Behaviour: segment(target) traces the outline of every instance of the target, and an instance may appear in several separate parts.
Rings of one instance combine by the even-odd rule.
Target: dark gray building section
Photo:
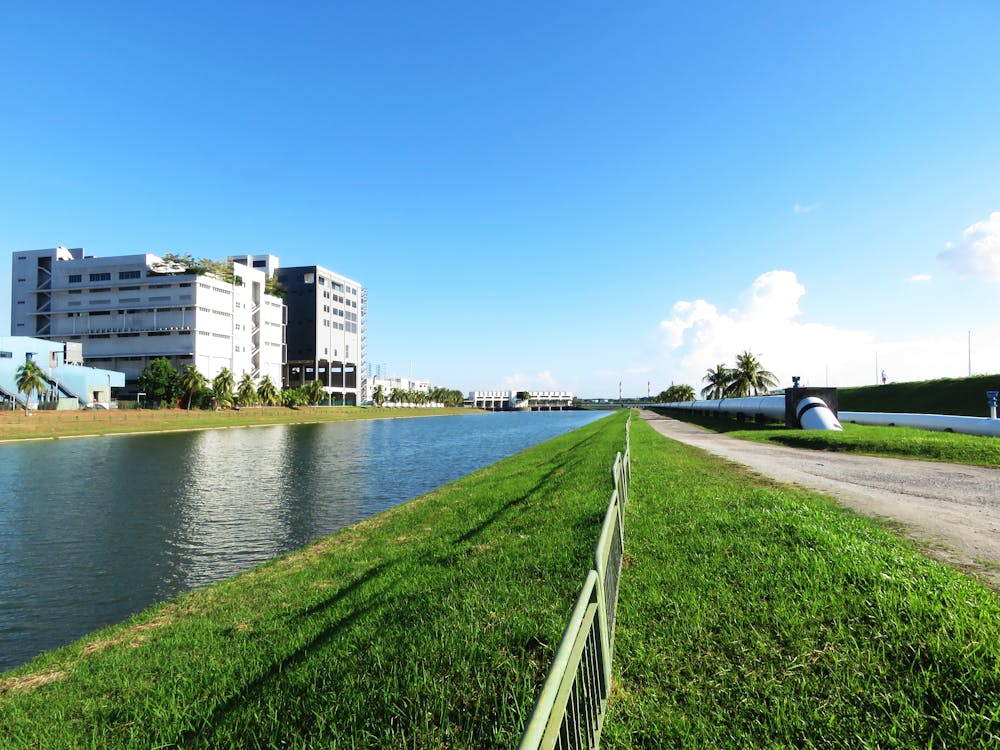
[[[358,404],[361,400],[360,365],[359,357],[363,355],[363,334],[354,320],[358,320],[359,301],[363,298],[363,290],[355,282],[318,266],[278,267],[274,273],[286,291],[284,299],[288,315],[286,329],[286,359],[283,378],[285,386],[294,388],[317,379],[324,384],[334,403]]]

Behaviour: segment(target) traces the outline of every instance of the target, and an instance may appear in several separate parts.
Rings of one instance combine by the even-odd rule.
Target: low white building
[[[124,373],[83,366],[78,345],[28,337],[12,337],[0,336],[0,405],[7,408],[23,407],[26,401],[29,408],[76,409],[87,406],[99,406],[110,409],[113,404],[112,389],[124,387]],[[17,371],[28,360],[33,360],[39,367],[45,381],[44,389],[26,396],[17,388]]]
[[[568,391],[530,391],[498,390],[496,391],[474,391],[469,394],[468,402],[474,407],[491,411],[528,410],[535,411],[565,410],[573,407],[573,393]]]
[[[410,391],[424,393],[429,393],[431,388],[431,384],[429,380],[419,380],[397,377],[387,377],[375,376],[368,379],[368,391],[369,395],[373,394],[377,388],[381,387],[384,395],[387,399],[392,392],[397,389],[401,391]]]
[[[59,248],[14,252],[12,264],[11,334],[82,344],[86,365],[124,372],[127,379],[134,382],[152,360],[165,356],[177,370],[193,363],[205,377],[211,379],[223,368],[229,368],[237,381],[247,372],[257,381],[268,375],[276,385],[283,381],[285,308],[281,298],[265,293],[267,271],[238,262],[231,263],[232,282],[209,274],[199,275],[183,265],[167,262],[151,253],[102,258],[87,255],[83,248]]]

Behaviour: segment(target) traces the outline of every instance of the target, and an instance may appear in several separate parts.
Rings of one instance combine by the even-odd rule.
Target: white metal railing
[[[624,506],[627,500],[630,477],[630,414],[627,422],[625,451],[616,455],[612,471],[614,486],[595,549],[593,569],[588,572],[538,699],[519,743],[520,750],[585,749],[592,750],[598,747],[612,681],[612,659],[619,583],[624,555]]]

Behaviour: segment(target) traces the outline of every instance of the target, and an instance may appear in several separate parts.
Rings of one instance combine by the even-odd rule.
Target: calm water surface
[[[605,416],[600,411],[496,414],[282,426],[0,445],[0,671],[25,663],[39,652],[63,645],[95,629],[121,621],[153,603],[233,575],[425,492],[537,443]]]

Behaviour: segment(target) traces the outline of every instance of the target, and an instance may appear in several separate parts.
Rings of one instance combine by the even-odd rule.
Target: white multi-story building
[[[83,248],[56,248],[13,253],[11,331],[13,335],[82,343],[86,365],[125,372],[127,380],[134,381],[154,358],[166,357],[178,371],[186,364],[193,364],[210,380],[223,368],[230,368],[237,382],[245,372],[258,380],[268,375],[276,385],[283,381],[285,307],[281,298],[265,293],[267,271],[233,261],[231,283],[209,274],[198,275],[182,265],[167,262],[152,253],[101,258],[86,255]]]
[[[279,267],[274,274],[285,289],[285,303],[287,308],[285,384],[293,387],[320,380],[333,401],[343,404],[359,405],[369,398],[362,375],[365,367],[367,291],[357,282],[320,266]],[[264,260],[263,256],[254,256],[254,260]]]

